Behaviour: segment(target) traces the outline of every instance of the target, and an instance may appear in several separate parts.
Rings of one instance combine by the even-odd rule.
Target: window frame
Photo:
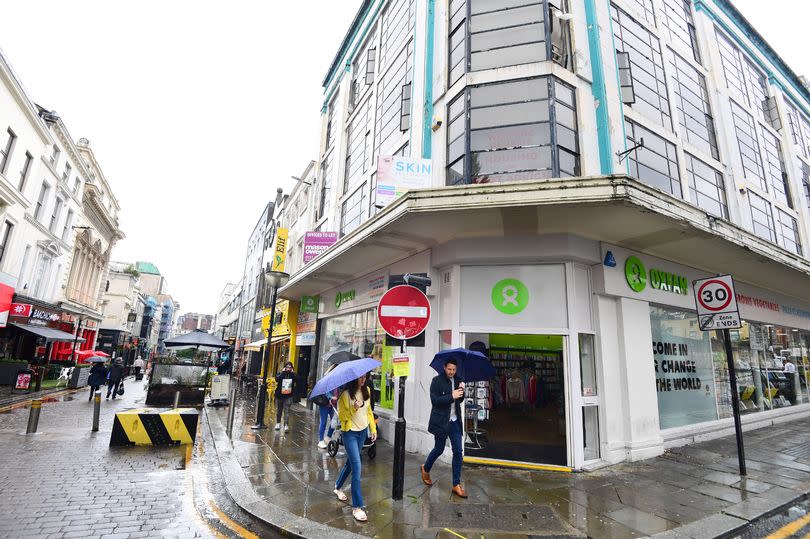
[[[8,136],[4,147],[0,151],[0,174],[5,175],[10,163],[12,153],[16,144],[17,136],[10,126],[8,127],[6,132]]]
[[[23,193],[25,188],[28,177],[30,173],[32,162],[33,164],[33,155],[29,151],[25,151],[25,160],[22,168],[20,172],[20,180],[18,186],[18,192]]]
[[[0,267],[2,267],[3,262],[11,240],[11,235],[16,224],[7,218],[4,223],[2,235],[0,237]]]
[[[50,185],[45,181],[43,181],[41,186],[40,193],[37,200],[35,204],[35,208],[33,216],[34,220],[39,221],[42,213],[46,205],[46,200],[50,189]]]

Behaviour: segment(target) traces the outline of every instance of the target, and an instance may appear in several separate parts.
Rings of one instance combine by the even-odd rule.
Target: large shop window
[[[697,319],[694,312],[650,306],[652,345],[658,398],[660,427],[664,429],[693,424],[732,416],[729,374],[722,338],[716,332],[703,332],[699,330]],[[808,401],[807,375],[810,371],[808,348],[810,344],[810,332],[773,325],[744,322],[742,329],[730,331],[734,363],[742,414],[792,406]]]
[[[449,105],[448,112],[447,185],[467,183],[493,183],[579,175],[579,156],[575,99],[573,89],[554,77],[542,77],[531,79],[469,87]]]
[[[320,357],[339,351],[349,351],[361,357],[371,357],[384,363],[381,367],[371,372],[368,379],[372,385],[373,402],[383,408],[392,409],[394,400],[393,387],[390,383],[386,384],[392,369],[392,356],[393,348],[384,346],[385,340],[385,334],[377,321],[376,308],[339,316],[326,319],[322,322],[321,329]],[[319,377],[323,375],[326,366],[322,362],[319,366]]]
[[[450,5],[450,18],[448,56],[448,73],[450,86],[459,80],[465,72],[512,66],[551,60],[565,67],[572,67],[567,24],[556,15],[567,12],[566,1],[551,3],[545,0],[451,0]]]

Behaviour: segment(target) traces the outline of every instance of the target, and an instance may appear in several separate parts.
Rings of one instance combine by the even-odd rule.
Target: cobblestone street
[[[215,536],[194,508],[191,474],[185,470],[188,450],[190,456],[191,447],[108,447],[114,411],[138,405],[143,399],[141,383],[128,382],[125,396],[114,401],[103,401],[99,433],[91,433],[92,405],[87,399],[87,389],[43,403],[38,432],[32,435],[24,435],[28,414],[28,408],[18,408],[0,413],[0,443],[4,449],[0,455],[0,492],[0,537],[120,538],[131,537],[211,537]]]

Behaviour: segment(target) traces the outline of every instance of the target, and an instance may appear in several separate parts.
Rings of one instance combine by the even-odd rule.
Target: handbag
[[[312,400],[313,403],[318,406],[326,406],[330,403],[330,399],[325,395],[321,395],[315,396]]]
[[[125,391],[123,382],[122,381],[117,392],[118,395],[124,395]]]

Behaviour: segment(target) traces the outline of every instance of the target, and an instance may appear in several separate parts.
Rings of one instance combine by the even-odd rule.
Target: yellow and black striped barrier
[[[165,409],[145,408],[124,411],[116,413],[110,441],[110,446],[127,445],[168,445],[193,444],[196,436],[199,413],[197,409],[191,408]]]

